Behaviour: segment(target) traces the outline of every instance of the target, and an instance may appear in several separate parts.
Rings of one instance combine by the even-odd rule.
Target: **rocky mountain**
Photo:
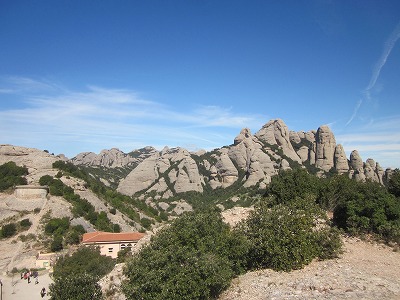
[[[123,152],[116,148],[113,148],[109,150],[102,150],[98,155],[92,152],[84,152],[79,154],[71,160],[74,164],[95,167],[117,168],[120,167],[135,167],[141,162],[148,157],[156,153],[158,151],[152,147],[146,147],[141,149],[133,151],[127,154]]]
[[[265,188],[273,176],[280,171],[301,166],[320,176],[324,176],[330,172],[342,174],[347,173],[349,177],[358,180],[371,180],[383,184],[390,169],[385,171],[374,160],[369,158],[364,163],[355,149],[347,160],[343,146],[336,143],[335,137],[327,125],[320,126],[317,131],[299,132],[290,131],[284,122],[279,119],[268,121],[254,136],[248,128],[242,129],[232,144],[209,152],[203,151],[192,153],[182,148],[165,148],[161,151],[148,147],[126,154],[117,149],[104,150],[98,155],[91,153],[83,153],[78,155],[71,160],[74,164],[108,169],[123,168],[129,168],[130,172],[125,176],[121,176],[116,180],[118,192],[128,195],[138,195],[144,198],[149,194],[156,199],[165,199],[180,193],[193,191],[202,193],[205,189],[227,188],[235,183],[248,187],[255,187]]]

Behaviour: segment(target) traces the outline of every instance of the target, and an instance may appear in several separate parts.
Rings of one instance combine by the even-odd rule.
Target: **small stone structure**
[[[49,190],[48,186],[39,186],[25,185],[15,186],[15,191],[14,193],[16,198],[25,199],[44,199],[47,197],[48,191]]]
[[[39,252],[36,257],[35,266],[37,268],[42,269],[40,268],[50,269],[54,264],[57,258],[57,254],[53,252],[51,253],[43,253]]]

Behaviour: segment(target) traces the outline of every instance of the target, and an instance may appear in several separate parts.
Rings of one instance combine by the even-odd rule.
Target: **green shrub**
[[[51,300],[68,300],[72,299],[76,300],[99,299],[99,300],[103,299],[103,296],[101,288],[98,282],[99,277],[89,274],[83,273],[81,274],[74,274],[69,276],[63,277],[56,277],[53,283],[50,284],[49,289],[49,295]]]
[[[43,186],[47,185],[51,185],[50,184],[53,179],[53,177],[49,175],[46,175],[42,176],[39,180],[39,184]]]
[[[70,225],[69,219],[66,217],[62,218],[56,218],[50,219],[48,223],[45,226],[45,233],[49,235],[54,235],[52,234],[58,233],[59,235],[63,235],[68,229]]]
[[[398,168],[394,170],[389,179],[387,185],[389,192],[393,194],[394,196],[399,197],[400,197],[400,168],[399,170]]]
[[[51,241],[50,250],[53,252],[57,252],[62,250],[63,248],[63,240],[62,236],[59,235],[55,235],[52,242]]]
[[[232,232],[227,224],[222,221],[219,211],[213,209],[209,210],[187,213],[174,221],[169,227],[164,229],[153,238],[150,244],[142,249],[139,254],[127,263],[124,273],[127,279],[122,286],[127,299],[212,299],[217,297],[229,284],[234,275],[243,271],[243,259],[247,252],[247,244],[245,238],[237,232]]]
[[[32,224],[30,220],[28,219],[24,219],[20,221],[20,226],[24,228],[29,228]]]
[[[295,169],[291,170],[281,171],[278,176],[272,177],[271,182],[268,187],[266,193],[267,196],[273,196],[274,203],[270,204],[288,203],[299,197],[301,198],[305,198],[309,196],[316,198],[319,193],[319,188],[322,183],[320,179],[313,175],[309,174],[306,170],[302,169]]]
[[[335,192],[335,196],[337,200],[337,204],[334,210],[333,220],[337,226],[354,235],[373,234],[381,236],[387,241],[396,240],[400,239],[399,230],[400,232],[400,200],[388,192],[386,188],[374,182],[357,182],[347,179],[339,182]]]
[[[2,231],[2,237],[6,238],[11,237],[16,234],[17,230],[17,227],[15,223],[8,223],[10,224],[3,225],[2,228],[1,233]]]
[[[68,244],[79,244],[81,240],[81,234],[78,232],[74,230],[69,230],[65,236],[65,243]]]
[[[309,263],[316,257],[325,258],[337,255],[341,245],[340,240],[340,236],[334,231],[327,227],[320,231],[316,230],[316,220],[326,221],[325,213],[315,204],[313,198],[305,199],[298,198],[287,204],[280,204],[270,208],[263,202],[256,209],[249,217],[249,218],[240,224],[239,229],[249,240],[251,245],[248,257],[248,265],[250,269],[265,268],[270,268],[280,271],[288,271],[302,268]],[[325,237],[329,237],[323,245],[319,242]]]
[[[87,273],[93,276],[97,276],[101,277],[109,273],[115,265],[115,261],[111,258],[106,256],[101,256],[99,249],[84,246],[78,249],[78,251],[74,253],[70,256],[68,255],[60,258],[55,265],[53,274],[55,278],[63,278],[74,275]]]
[[[3,191],[15,185],[26,185],[27,181],[25,177],[22,176],[29,174],[28,173],[28,169],[25,167],[20,167],[15,164],[16,163],[11,161],[1,165],[0,166],[0,191]]]

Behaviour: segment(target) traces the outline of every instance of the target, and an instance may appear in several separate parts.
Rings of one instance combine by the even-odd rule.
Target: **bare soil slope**
[[[339,259],[313,262],[302,270],[298,270],[288,273],[269,270],[261,270],[247,273],[234,280],[231,286],[219,299],[225,300],[291,299],[400,299],[400,252],[394,252],[392,248],[379,244],[367,242],[354,238],[344,238],[344,253]]]

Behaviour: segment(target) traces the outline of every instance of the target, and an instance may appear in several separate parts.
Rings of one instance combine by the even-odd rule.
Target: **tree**
[[[43,186],[48,185],[50,184],[53,179],[53,177],[49,175],[46,175],[42,176],[39,180],[39,184]]]
[[[390,193],[391,193],[397,197],[400,197],[400,171],[397,167],[390,176],[387,186]]]
[[[123,291],[128,299],[214,299],[227,287],[235,274],[239,274],[244,268],[243,261],[248,249],[245,238],[237,232],[231,231],[228,225],[223,222],[219,211],[215,209],[208,209],[185,214],[176,220],[168,227],[159,232],[152,240],[150,244],[142,249],[138,255],[128,262],[124,272],[127,278],[123,285]]]
[[[98,283],[98,277],[85,273],[80,274],[76,274],[70,275],[66,277],[55,277],[54,283],[50,284],[49,289],[49,293],[50,299],[55,300],[69,300],[73,299],[76,300],[99,299],[103,299],[103,296],[100,285]]]
[[[316,230],[316,220],[327,222],[325,213],[316,205],[313,198],[304,199],[300,198],[299,197],[287,204],[278,204],[271,208],[264,202],[261,203],[249,217],[249,218],[240,224],[239,229],[250,241],[250,250],[248,256],[248,265],[250,269],[265,268],[270,268],[280,271],[289,271],[293,269],[300,269],[317,257],[323,258],[334,257],[338,254],[341,246],[339,233],[326,225],[322,229]],[[325,243],[321,243],[322,239],[325,238]]]
[[[67,255],[58,259],[54,267],[54,272],[53,274],[55,278],[62,277],[66,277],[72,275],[82,274],[86,273],[95,276],[103,276],[110,272],[115,265],[115,261],[111,258],[106,256],[102,256],[98,248],[87,247],[83,246],[74,253],[71,256]]]
[[[63,249],[63,237],[60,235],[55,235],[52,242],[51,241],[50,250],[53,252],[57,252]]]
[[[266,196],[273,196],[274,202],[273,204],[283,203],[287,203],[293,200],[297,197],[304,198],[310,195],[315,198],[317,198],[319,191],[321,180],[315,176],[310,174],[306,170],[298,168],[300,169],[281,171],[278,176],[273,176],[266,192]]]
[[[28,228],[32,225],[31,221],[27,218],[20,221],[20,226],[26,229],[27,228]]]
[[[344,181],[339,184],[335,193],[337,200],[337,204],[334,210],[333,219],[334,223],[339,227],[354,235],[367,234],[374,234],[382,237],[387,241],[400,241],[400,203],[398,198],[388,192],[386,188],[375,182],[361,182],[351,181],[350,185]]]
[[[56,233],[60,235],[63,235],[68,229],[70,225],[70,223],[68,217],[63,217],[65,218],[56,218],[50,219],[48,223],[45,226],[45,233],[49,235],[52,235]]]
[[[8,223],[10,224],[3,225],[2,228],[2,236],[5,238],[13,236],[17,232],[17,228],[15,223]]]
[[[0,191],[3,191],[15,185],[26,185],[27,181],[25,177],[22,176],[29,174],[28,173],[28,169],[25,167],[20,167],[15,164],[16,163],[11,161],[1,165],[0,166]]]

